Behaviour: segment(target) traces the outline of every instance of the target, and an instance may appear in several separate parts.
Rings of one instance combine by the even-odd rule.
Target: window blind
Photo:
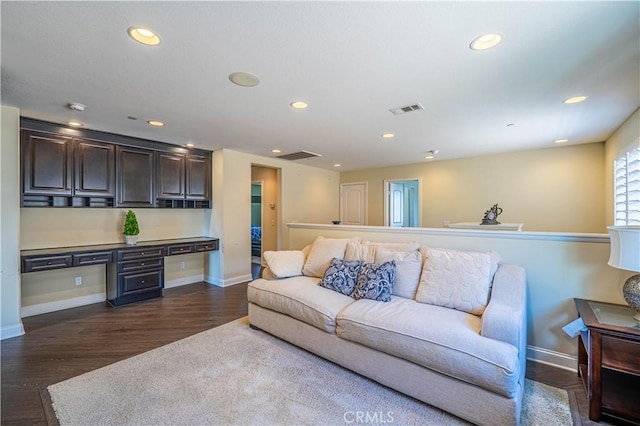
[[[640,148],[635,148],[614,162],[615,225],[640,225]]]

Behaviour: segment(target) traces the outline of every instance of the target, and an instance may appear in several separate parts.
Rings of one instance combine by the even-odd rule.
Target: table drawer
[[[33,258],[27,258],[23,260],[23,273],[64,268],[71,267],[73,264],[73,260],[72,255],[59,255],[57,256],[53,256]]]
[[[194,244],[190,243],[186,244],[181,244],[169,245],[167,248],[167,256],[183,254],[192,253],[194,252]]]
[[[161,258],[150,258],[152,259],[142,258],[142,259],[124,262],[118,262],[118,272],[121,273],[132,271],[154,269],[163,268],[164,264],[164,258],[160,257]]]
[[[602,335],[602,362],[603,366],[621,371],[628,372],[636,375],[640,375],[640,341],[627,339],[609,335]]]
[[[196,243],[195,246],[195,251],[198,252],[204,252],[209,251],[218,250],[218,242],[217,240],[215,241]]]
[[[113,262],[113,251],[107,251],[105,252],[96,252],[77,254],[73,254],[73,266],[81,266],[99,264],[105,264]]]
[[[164,251],[163,247],[147,247],[143,248],[120,250],[118,252],[118,261],[122,261],[154,257],[160,257],[164,256]]]
[[[162,288],[163,284],[163,270],[158,270],[156,271],[151,271],[129,274],[125,274],[121,276],[121,296],[133,293],[142,292]]]

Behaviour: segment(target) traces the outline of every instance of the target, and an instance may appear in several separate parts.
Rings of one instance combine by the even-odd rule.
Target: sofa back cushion
[[[385,247],[377,247],[375,254],[375,264],[381,264],[392,260],[396,262],[395,282],[393,289],[393,295],[409,299],[414,299],[423,267],[422,262],[422,256],[420,252],[416,250],[410,251],[398,251],[389,249]]]
[[[349,241],[346,247],[344,259],[347,260],[361,260],[368,263],[374,263],[375,259],[375,246],[370,244],[364,244],[358,241]]]
[[[351,240],[347,239],[341,239],[325,238],[319,235],[311,246],[302,271],[303,275],[322,278],[330,263],[333,258],[343,259],[347,243]]]
[[[456,309],[480,316],[488,304],[493,271],[494,273],[499,257],[486,252],[474,252],[446,249],[428,248],[426,261],[424,265],[416,295],[416,301]],[[492,260],[496,262],[495,269],[492,264]]]

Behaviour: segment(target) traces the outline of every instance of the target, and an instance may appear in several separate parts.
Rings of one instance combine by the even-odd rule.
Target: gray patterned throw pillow
[[[392,260],[378,265],[369,263],[363,264],[358,275],[354,296],[355,299],[370,299],[385,302],[390,302],[395,281],[396,263]]]
[[[328,289],[333,290],[348,296],[352,296],[356,285],[356,281],[358,277],[359,271],[364,262],[360,260],[352,260],[350,261],[337,258],[333,258],[322,279],[319,283],[319,285]]]

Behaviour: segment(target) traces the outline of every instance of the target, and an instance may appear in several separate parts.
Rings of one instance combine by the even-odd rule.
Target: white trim
[[[252,274],[246,274],[226,279],[222,279],[215,277],[211,276],[207,276],[205,280],[207,283],[221,287],[225,287],[243,283],[248,282],[253,280]]]
[[[570,371],[577,372],[578,361],[576,356],[571,355],[533,346],[527,346],[527,360],[544,364]]]
[[[0,340],[4,340],[9,338],[21,336],[21,335],[25,334],[24,328],[21,321],[17,324],[6,326],[0,328]]]
[[[100,293],[78,297],[62,300],[27,306],[21,308],[20,313],[22,318],[58,311],[106,301],[106,293]]]
[[[609,234],[585,233],[568,233],[546,232],[508,231],[498,231],[468,230],[444,228],[411,228],[371,226],[340,225],[340,230],[381,233],[402,234],[433,235],[439,235],[492,238],[510,239],[552,241],[573,242],[610,243]],[[287,228],[312,229],[324,229],[334,231],[337,229],[334,225],[299,223],[287,223]]]
[[[390,205],[389,201],[390,193],[390,183],[401,182],[409,182],[418,181],[418,227],[422,227],[422,207],[423,203],[422,196],[422,180],[421,176],[416,178],[388,179],[384,180],[383,194],[384,194],[383,201],[384,199],[384,224],[388,227],[390,222],[389,213],[389,209]],[[415,230],[415,227],[410,228]]]
[[[204,281],[204,274],[198,274],[200,275],[195,275],[176,279],[167,281],[164,282],[164,287],[165,289],[177,287],[192,284],[199,282]]]

